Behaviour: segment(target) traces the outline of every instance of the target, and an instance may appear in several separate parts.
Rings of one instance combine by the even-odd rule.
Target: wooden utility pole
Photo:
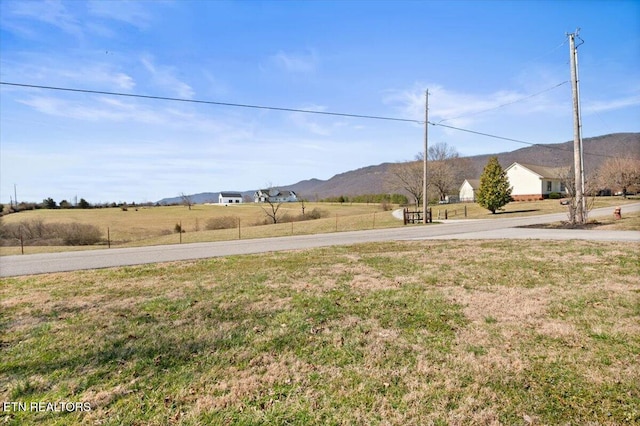
[[[428,88],[425,93],[425,113],[424,136],[424,144],[423,167],[423,212],[422,223],[425,224],[427,223],[427,212],[428,200],[427,193],[428,181],[427,183],[428,175],[427,163],[428,153],[428,107],[429,93]]]
[[[577,50],[575,44],[575,38],[579,30],[574,33],[568,34],[570,47],[571,81],[572,85],[573,105],[574,143],[574,163],[575,197],[573,205],[574,212],[571,219],[576,222],[582,224],[586,223],[586,215],[584,199],[584,178],[581,130],[581,121],[579,103],[578,76],[577,65]]]

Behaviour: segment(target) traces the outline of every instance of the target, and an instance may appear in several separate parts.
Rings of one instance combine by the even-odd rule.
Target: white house
[[[221,192],[219,195],[218,199],[218,203],[221,204],[238,204],[243,202],[243,198],[241,193],[235,192]]]
[[[479,188],[480,180],[478,179],[466,179],[461,186],[459,192],[459,202],[475,202],[475,191]]]
[[[254,193],[254,202],[270,202],[275,203],[290,202],[294,202],[298,201],[297,196],[294,191],[285,190],[281,190],[274,188],[270,189],[265,189],[259,190]]]
[[[511,195],[515,201],[525,201],[540,200],[546,198],[552,193],[564,194],[566,191],[562,178],[566,173],[566,169],[524,164],[515,162],[505,169],[510,185],[513,189]]]

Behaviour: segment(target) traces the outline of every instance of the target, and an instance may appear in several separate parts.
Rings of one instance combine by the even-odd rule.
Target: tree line
[[[22,211],[44,209],[83,209],[106,208],[121,208],[126,211],[129,207],[148,206],[153,206],[153,203],[146,203],[138,204],[135,202],[129,203],[125,202],[90,203],[83,198],[74,204],[64,199],[57,203],[53,198],[49,197],[39,203],[29,202],[12,203],[8,206],[0,203],[0,215],[20,212]]]

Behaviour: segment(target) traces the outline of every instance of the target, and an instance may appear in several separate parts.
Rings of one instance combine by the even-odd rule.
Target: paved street
[[[481,220],[456,220],[434,225],[424,226],[417,225],[398,228],[258,239],[129,248],[116,248],[100,250],[8,256],[0,256],[0,277],[13,276],[101,268],[194,259],[321,247],[385,241],[439,239],[580,239],[604,241],[631,241],[640,242],[640,231],[557,230],[548,230],[516,227],[521,226],[550,223],[566,219],[566,213],[514,218],[509,217]],[[612,207],[591,211],[590,217],[606,216],[612,214]],[[623,214],[640,210],[640,203],[623,206]]]

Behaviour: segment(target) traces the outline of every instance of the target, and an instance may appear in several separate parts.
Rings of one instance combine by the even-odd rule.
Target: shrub
[[[102,238],[101,231],[97,226],[89,224],[69,223],[45,223],[40,219],[33,219],[33,220],[10,224],[3,224],[0,230],[0,235],[3,245],[13,245],[17,244],[21,237],[25,244],[30,245],[91,245],[100,242]]]
[[[72,223],[68,224],[58,224],[58,235],[63,241],[65,245],[92,245],[101,241],[101,231],[97,226],[89,224]]]
[[[205,227],[207,230],[211,230],[230,229],[238,227],[238,219],[234,216],[224,216],[222,217],[211,218],[206,221]]]
[[[381,210],[384,211],[389,211],[393,209],[393,205],[386,201],[382,201],[380,204]]]
[[[550,199],[561,199],[562,197],[562,195],[560,193],[556,192],[551,192],[548,197]]]
[[[308,220],[320,219],[328,216],[328,212],[324,210],[320,209],[316,207],[310,212],[305,215],[305,218]]]

